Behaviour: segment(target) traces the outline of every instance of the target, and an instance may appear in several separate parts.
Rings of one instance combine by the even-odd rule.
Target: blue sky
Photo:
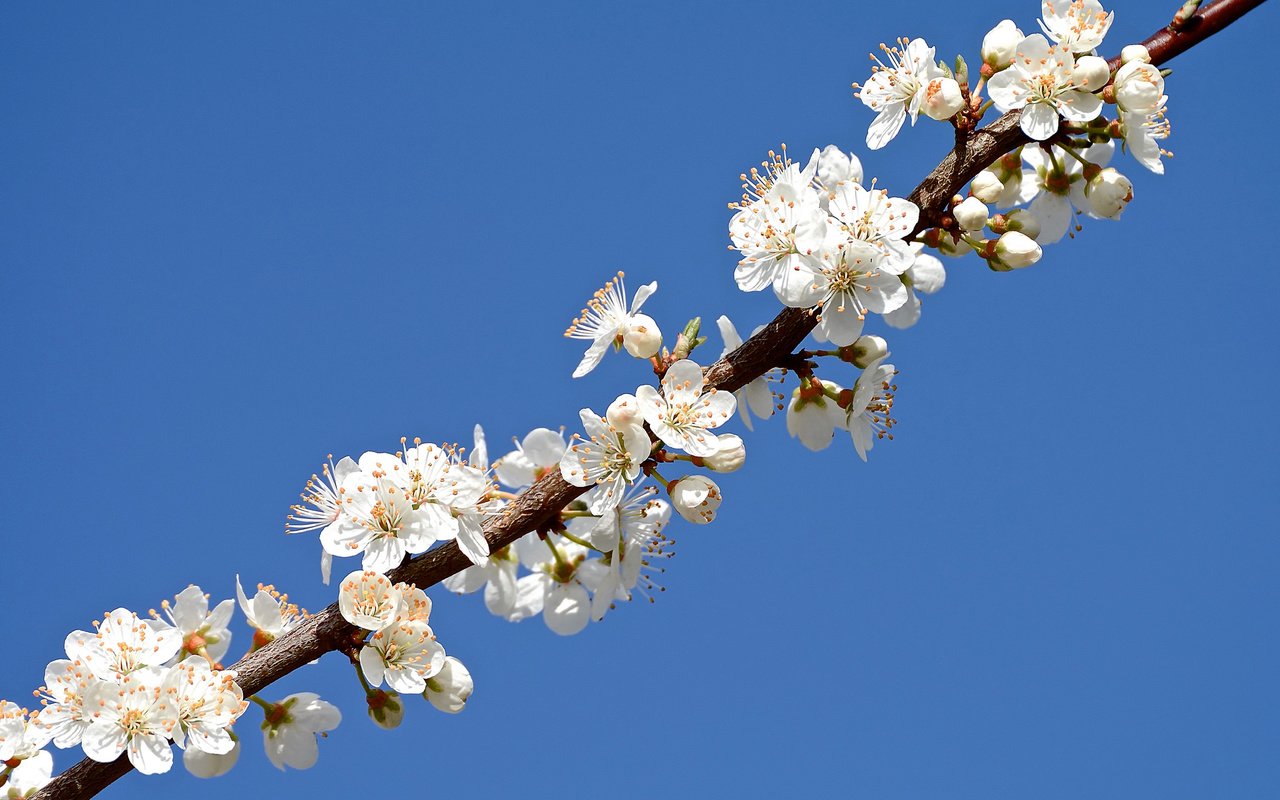
[[[235,576],[275,583],[312,610],[329,604],[312,538],[281,535],[287,507],[324,456],[393,448],[401,435],[457,442],[481,421],[494,447],[537,426],[563,426],[648,378],[638,363],[614,357],[583,381],[568,378],[582,350],[559,335],[584,301],[616,269],[661,286],[645,309],[672,333],[690,316],[728,314],[745,330],[774,316],[776,299],[736,291],[725,227],[739,174],[783,140],[797,153],[834,142],[856,150],[884,187],[904,196],[947,150],[949,130],[926,120],[874,155],[861,146],[870,113],[850,97],[876,43],[905,33],[974,59],[983,32],[1005,15],[1032,31],[1038,6],[1030,0],[965,9],[934,0],[908,4],[431,4],[7,5],[0,9],[0,233],[1,437],[6,606],[0,697],[25,698],[69,631],[120,605],[143,611],[195,581],[219,599],[232,596]],[[224,780],[130,776],[105,796],[211,798],[245,790],[298,798],[393,790],[486,796],[606,793],[614,798],[730,796],[1255,798],[1279,793],[1276,488],[1277,276],[1261,233],[1272,229],[1264,136],[1280,119],[1257,99],[1278,14],[1273,5],[1174,63],[1169,85],[1174,157],[1162,179],[1125,160],[1137,196],[1121,223],[1094,222],[1031,269],[996,275],[975,259],[949,261],[945,291],[927,300],[920,326],[888,336],[899,370],[899,436],[862,465],[847,440],[815,455],[787,437],[780,417],[748,437],[748,468],[721,481],[727,499],[715,526],[672,528],[679,550],[657,604],[631,604],[572,640],[489,616],[479,600],[436,593],[435,632],[472,670],[478,686],[467,712],[452,718],[416,703],[400,732],[382,733],[365,720],[355,676],[333,655],[264,693],[317,690],[347,712],[312,771],[282,776],[264,760],[250,709],[241,764]],[[1123,3],[1107,51],[1145,37],[1178,3]]]

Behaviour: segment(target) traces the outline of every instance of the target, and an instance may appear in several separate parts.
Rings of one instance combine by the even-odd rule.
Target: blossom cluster
[[[57,748],[80,746],[90,759],[109,763],[125,752],[133,767],[144,774],[166,773],[173,765],[172,744],[194,758],[227,756],[236,746],[230,728],[248,707],[232,670],[221,670],[213,653],[225,653],[229,641],[230,600],[209,611],[205,595],[194,585],[178,596],[175,606],[165,606],[170,619],[144,619],[121,607],[95,622],[94,631],[73,631],[65,640],[66,658],[53,661],[45,669],[45,684],[39,691],[43,707],[32,719]]]

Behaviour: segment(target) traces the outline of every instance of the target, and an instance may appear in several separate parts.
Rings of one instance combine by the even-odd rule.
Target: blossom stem
[[[570,541],[596,552],[603,552],[588,542],[574,535],[566,530],[560,530],[559,533]]]
[[[658,472],[659,471],[655,467],[649,469],[649,474],[658,481],[667,486],[670,482]]]
[[[561,512],[561,517],[567,519],[587,517],[591,517],[595,518],[600,515],[593,514],[585,510],[574,510],[566,509]]]
[[[563,568],[567,567],[568,565],[563,556],[550,538],[543,539],[551,551],[558,567]],[[557,532],[563,535],[567,532],[562,530]]]
[[[262,707],[265,713],[269,714],[276,709],[277,705],[268,701],[262,699],[262,698],[255,694],[247,698]]]
[[[1077,152],[1074,148],[1067,146],[1062,146],[1061,149],[1072,157],[1084,166],[1089,166],[1091,162],[1090,162]]]

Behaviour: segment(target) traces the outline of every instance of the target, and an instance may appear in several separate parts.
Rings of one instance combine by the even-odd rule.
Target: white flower
[[[634,423],[616,427],[588,408],[580,409],[580,417],[587,439],[576,433],[560,461],[561,476],[570,484],[581,487],[598,486],[604,487],[593,496],[589,508],[593,514],[601,514],[615,506],[625,491],[625,487],[640,475],[642,462],[650,455],[651,441],[641,425]]]
[[[821,160],[813,157],[803,170],[788,159],[785,148],[781,157],[770,150],[770,160],[762,163],[765,172],[753,168],[743,185],[745,192],[739,210],[730,221],[729,230],[733,248],[742,255],[733,275],[741,291],[756,292],[774,284],[787,271],[815,255],[822,244],[826,223],[822,200],[812,182]]]
[[[32,797],[51,781],[53,766],[52,756],[46,751],[40,750],[20,762],[8,775],[8,779],[0,789],[6,793],[2,796],[9,800],[25,800]]]
[[[1043,18],[1040,22],[1040,27],[1048,37],[1072,53],[1088,53],[1100,46],[1114,18],[1114,13],[1107,14],[1097,0],[1044,0],[1042,7]]]
[[[157,620],[143,620],[127,609],[119,608],[105,615],[98,625],[96,634],[75,638],[83,646],[78,655],[98,679],[113,680],[143,668],[162,666],[175,656],[182,647],[183,639],[179,631]],[[72,641],[74,634],[68,640],[68,655],[75,659],[76,653]]]
[[[15,762],[23,763],[40,755],[43,748],[52,737],[52,731],[38,722],[39,716],[29,717],[28,711],[9,701],[1,701],[0,706],[0,774],[4,773],[2,766],[7,762],[12,767]]]
[[[895,275],[901,274],[911,265],[913,256],[910,244],[905,241],[915,229],[919,219],[919,208],[907,199],[890,197],[886,190],[865,188],[857,184],[847,183],[832,192],[829,205],[830,216],[839,223],[838,230],[844,234],[843,238],[835,235],[833,226],[829,226],[823,240],[823,250],[828,252],[833,249],[832,241],[859,240],[873,245],[886,255],[880,269]]]
[[[722,494],[717,484],[709,478],[699,475],[692,475],[677,479],[668,490],[673,508],[686,520],[695,524],[707,524],[713,521],[722,501]]]
[[[801,308],[822,305],[818,331],[824,339],[840,347],[851,345],[861,334],[866,314],[870,312],[884,314],[900,307],[908,300],[907,291],[897,273],[885,269],[886,258],[882,251],[865,242],[856,239],[835,243],[825,254],[816,271],[801,270],[787,278],[781,298],[786,306]]]
[[[183,753],[183,764],[187,771],[196,777],[205,779],[219,777],[229,772],[238,761],[240,750],[240,742],[233,737],[233,745],[231,750],[224,754],[214,754],[192,748],[186,749]]]
[[[225,755],[233,749],[234,743],[229,729],[247,707],[242,691],[235,681],[235,673],[231,671],[214,671],[204,657],[192,656],[169,669],[162,686],[162,691],[176,706],[177,724],[172,730],[172,737],[177,745],[185,749],[195,749],[216,755]]]
[[[422,515],[428,532],[438,541],[456,540],[461,551],[475,564],[483,563],[489,554],[489,544],[483,533],[483,518],[488,508],[480,505],[493,486],[486,470],[476,468],[462,461],[455,452],[414,440],[415,446],[404,451],[404,464],[408,469],[409,495],[416,513]]]
[[[773,370],[751,381],[745,386],[734,392],[738,413],[748,431],[753,430],[751,412],[762,419],[766,419],[772,416],[775,410],[773,393],[769,386],[768,379],[773,374]],[[717,320],[719,331],[724,342],[724,348],[721,354],[721,358],[742,345],[743,341],[732,321],[726,316],[722,315]]]
[[[514,489],[521,489],[531,485],[539,478],[558,464],[566,451],[566,444],[562,433],[545,428],[536,428],[524,437],[523,442],[516,442],[516,449],[501,457],[495,466],[495,474],[501,483]]]
[[[170,741],[178,721],[178,710],[173,698],[162,690],[165,671],[157,667],[144,667],[124,675],[116,682],[101,682],[95,685],[86,701],[86,706],[93,709],[92,719],[83,734],[82,747],[89,758],[102,763],[112,762],[127,750],[129,762],[142,774],[157,774],[166,772],[171,768],[173,759]]]
[[[340,613],[347,622],[365,630],[376,631],[388,625],[404,611],[404,599],[400,591],[383,574],[372,571],[354,571],[345,577],[340,584],[338,603]]]
[[[205,656],[215,662],[220,661],[229,649],[231,638],[229,626],[235,607],[235,601],[231,599],[222,600],[210,613],[208,605],[208,596],[197,585],[190,585],[175,597],[175,602],[171,605],[167,600],[162,602],[162,609],[181,638],[182,653]]]
[[[655,435],[670,447],[683,450],[691,456],[712,456],[718,449],[715,435],[710,431],[724,424],[733,414],[736,408],[736,400],[733,394],[712,389],[703,393],[704,380],[701,366],[688,359],[684,359],[671,364],[661,380],[662,392],[649,385],[639,387],[635,393],[645,420]]]
[[[1033,239],[1017,231],[1008,231],[1001,235],[995,246],[994,260],[1000,265],[1009,269],[1020,269],[1037,263],[1042,255],[1042,249]]]
[[[318,758],[318,747],[315,736],[335,729],[341,721],[341,713],[335,706],[322,700],[314,693],[304,692],[290,695],[274,706],[267,716],[263,730],[265,752],[272,764],[283,771],[286,765],[298,769],[307,769],[314,765]]]
[[[931,295],[943,288],[946,278],[945,268],[940,260],[933,256],[923,252],[923,245],[917,243],[912,246],[915,255],[912,265],[901,277],[907,293],[907,299],[900,307],[883,315],[884,322],[894,328],[903,329],[911,327],[917,323],[921,316],[922,304],[919,294]],[[857,365],[862,366],[879,356],[868,356],[865,362]]]
[[[331,455],[328,462],[322,466],[322,477],[314,474],[309,479],[301,495],[302,503],[291,506],[292,513],[287,517],[286,534],[300,533],[315,530],[323,531],[336,523],[341,513],[341,506],[338,491],[346,477],[357,469],[356,463],[349,457],[344,457],[334,466]],[[323,584],[328,585],[333,554],[322,548],[321,572]]]
[[[1080,89],[1074,78],[1075,61],[1071,52],[1064,47],[1050,46],[1043,36],[1036,34],[1026,38],[1019,44],[1011,68],[996,74],[988,83],[988,91],[991,99],[1002,112],[1023,108],[1020,123],[1023,133],[1035,140],[1047,140],[1059,130],[1059,114],[1070,121],[1080,123],[1091,121],[1102,112],[1102,100],[1096,96]]]
[[[904,39],[898,40],[898,47],[891,48],[882,43],[881,48],[888,62],[888,66],[873,54],[876,64],[866,85],[861,87],[857,95],[864,104],[879,114],[869,127],[866,139],[868,147],[874,150],[882,148],[898,134],[909,113],[913,126],[918,117],[930,82],[936,78],[946,77],[935,62],[935,51],[923,39],[917,38],[908,42]]]
[[[985,35],[982,43],[980,52],[982,60],[994,70],[1001,70],[1007,68],[1012,61],[1018,44],[1025,38],[1023,33],[1012,20],[1005,19]]]
[[[447,713],[458,713],[464,709],[467,700],[474,690],[474,683],[470,673],[462,662],[449,655],[439,673],[427,680],[424,696],[435,708]]]
[[[577,573],[587,555],[587,549],[560,536],[549,536],[544,539],[535,534],[530,534],[517,542],[516,548],[521,560],[534,573],[520,579],[518,589],[520,597],[517,604],[521,618],[541,613],[548,628],[562,636],[574,635],[584,629],[590,620],[591,596]]]
[[[878,361],[868,366],[856,382],[844,427],[848,429],[859,457],[865,462],[876,438],[892,438],[891,429],[895,423],[891,416],[895,388],[889,382],[896,373],[894,366]]]
[[[1171,154],[1158,144],[1170,135],[1171,127],[1165,116],[1165,103],[1167,98],[1161,97],[1155,110],[1149,114],[1121,112],[1119,117],[1122,124],[1125,143],[1129,151],[1139,163],[1156,174],[1163,174],[1165,169],[1160,157]]]
[[[1032,169],[1024,172],[1020,193],[1021,202],[1030,202],[1028,211],[1039,221],[1040,229],[1035,241],[1043,245],[1057,242],[1068,232],[1073,222],[1073,207],[1087,211],[1090,207],[1084,192],[1085,184],[1083,166],[1078,159],[1070,156],[1055,144],[1048,155],[1040,147],[1025,147],[1022,154],[1023,159]],[[1108,142],[1091,146],[1080,155],[1086,161],[1103,167],[1108,163],[1114,151],[1114,144]]]
[[[1085,195],[1089,202],[1092,215],[1103,218],[1116,220],[1133,197],[1133,185],[1128,178],[1113,168],[1108,167],[1100,172],[1089,181],[1085,189]]]
[[[380,686],[384,680],[395,690],[403,694],[420,694],[425,688],[426,679],[436,674],[443,665],[445,655],[443,647],[436,642],[429,626],[423,621],[397,621],[372,635],[359,654],[361,669],[369,683],[375,687]]]
[[[569,326],[564,335],[571,338],[592,340],[591,344],[573,373],[575,379],[589,373],[599,364],[610,345],[620,346],[626,343],[628,334],[634,326],[656,334],[660,347],[661,335],[652,319],[638,312],[645,302],[657,289],[656,281],[642,286],[637,291],[628,310],[623,272],[618,272],[616,278],[609,280],[602,289],[598,290],[577,319]]]
[[[744,465],[746,456],[745,445],[742,439],[734,434],[719,434],[718,439],[718,450],[714,455],[703,458],[703,463],[707,468],[720,473],[728,473],[736,471]]]
[[[77,658],[73,660],[61,659],[49,663],[45,669],[44,684],[37,693],[43,706],[36,719],[37,724],[49,735],[56,746],[63,749],[79,745],[91,719],[91,711],[86,708],[86,701],[100,680],[94,677],[81,659]]]
[[[816,452],[830,446],[836,428],[844,427],[845,413],[830,396],[826,396],[822,390],[838,395],[842,388],[833,382],[812,380],[804,387],[794,390],[786,412],[787,431],[793,437],[797,437],[806,448]]]
[[[325,528],[320,537],[326,551],[335,556],[344,557],[363,553],[362,567],[385,573],[400,564],[406,555],[424,552],[438,539],[456,535],[456,524],[448,511],[433,503],[424,503],[417,509],[410,493],[408,469],[399,457],[386,453],[366,452],[359,459],[359,469],[346,477],[338,491],[342,512],[336,524]],[[442,454],[438,466],[439,473],[448,468],[448,457]]]
[[[1134,60],[1125,64],[1118,70],[1114,79],[1114,89],[1117,104],[1122,112],[1149,114],[1157,110],[1164,96],[1164,79],[1157,67],[1144,61]]]
[[[273,586],[258,584],[258,590],[251,601],[247,598],[237,574],[236,580],[238,604],[250,625],[255,629],[254,640],[254,649],[261,647],[278,637],[298,623],[301,619],[300,610],[296,605],[288,603],[287,595],[277,592]]]

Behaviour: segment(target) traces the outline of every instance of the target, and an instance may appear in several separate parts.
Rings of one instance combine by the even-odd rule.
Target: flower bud
[[[1004,192],[1004,184],[996,174],[988,169],[983,169],[972,181],[970,187],[971,195],[984,204],[995,204]]]
[[[986,226],[989,215],[987,205],[976,197],[971,196],[963,201],[952,210],[953,216],[962,229],[968,232],[980,231]]]
[[[817,161],[816,178],[825,187],[831,189],[843,182],[861,183],[864,176],[863,170],[860,160],[852,153],[846,153],[832,143],[816,154]]]
[[[861,369],[865,369],[871,363],[888,355],[887,343],[883,338],[873,335],[864,335],[855,341],[852,347],[854,353],[853,364]]]
[[[1113,168],[1105,168],[1086,185],[1085,192],[1092,213],[1097,216],[1109,219],[1118,219],[1126,205],[1133,197],[1133,186],[1128,178]]]
[[[836,427],[843,427],[845,413],[831,398],[824,395],[823,389],[838,394],[842,387],[832,382],[812,380],[808,385],[817,390],[812,397],[802,396],[802,389],[795,389],[786,410],[786,425],[789,435],[799,438],[804,447],[817,452],[830,446]]]
[[[662,334],[656,322],[646,314],[632,314],[627,330],[623,336],[623,345],[629,354],[637,358],[649,358],[657,354],[662,344]]]
[[[942,235],[936,248],[940,254],[950,257],[962,257],[973,251],[972,247],[962,239],[957,241],[953,239],[950,235]]]
[[[715,454],[702,459],[704,465],[713,471],[721,473],[728,473],[736,471],[742,467],[745,462],[745,446],[741,438],[734,434],[719,434],[718,439],[718,449]]]
[[[232,749],[225,754],[211,754],[191,746],[187,747],[183,752],[183,763],[188,772],[199,778],[213,778],[222,776],[231,770],[237,762],[240,754],[240,743],[238,739],[234,742]]]
[[[1042,253],[1041,247],[1031,238],[1020,232],[1011,230],[1002,235],[997,242],[995,248],[995,259],[1001,265],[1009,269],[1017,269],[1026,267],[1034,264],[1040,260]]]
[[[1156,109],[1160,99],[1164,94],[1164,79],[1157,67],[1141,61],[1133,61],[1122,66],[1115,76],[1114,87],[1116,101],[1121,109],[1128,112],[1149,113]]]
[[[926,89],[922,109],[926,115],[935,120],[944,121],[956,115],[964,106],[964,101],[959,84],[953,78],[936,78],[931,80]]]
[[[1006,224],[1007,230],[1018,231],[1033,239],[1037,239],[1041,231],[1041,224],[1038,218],[1027,209],[1015,209],[1006,214]]]
[[[996,70],[1001,70],[1007,67],[1012,63],[1017,47],[1024,39],[1024,35],[1012,20],[1005,19],[985,35],[981,47],[981,56],[984,62]]]
[[[1121,64],[1127,64],[1132,61],[1138,61],[1147,63],[1151,63],[1151,57],[1147,48],[1141,44],[1133,44],[1123,47],[1121,54]]]
[[[632,425],[642,424],[637,396],[630,394],[623,394],[616,398],[609,406],[606,412],[606,420],[613,427],[620,430]]]
[[[373,722],[383,729],[390,730],[399,726],[403,720],[404,712],[403,704],[398,693],[392,690],[375,689],[366,696],[368,714]]]
[[[675,481],[669,489],[672,505],[685,520],[695,524],[707,524],[713,521],[722,499],[719,487],[715,482],[701,475],[691,475]]]
[[[444,665],[438,674],[427,680],[423,696],[438,710],[448,713],[459,713],[465,706],[467,700],[474,690],[474,682],[467,668],[456,657],[446,656]]]
[[[1073,75],[1073,80],[1078,89],[1088,92],[1093,92],[1099,90],[1109,82],[1111,74],[1107,61],[1097,56],[1087,55],[1076,59]]]

